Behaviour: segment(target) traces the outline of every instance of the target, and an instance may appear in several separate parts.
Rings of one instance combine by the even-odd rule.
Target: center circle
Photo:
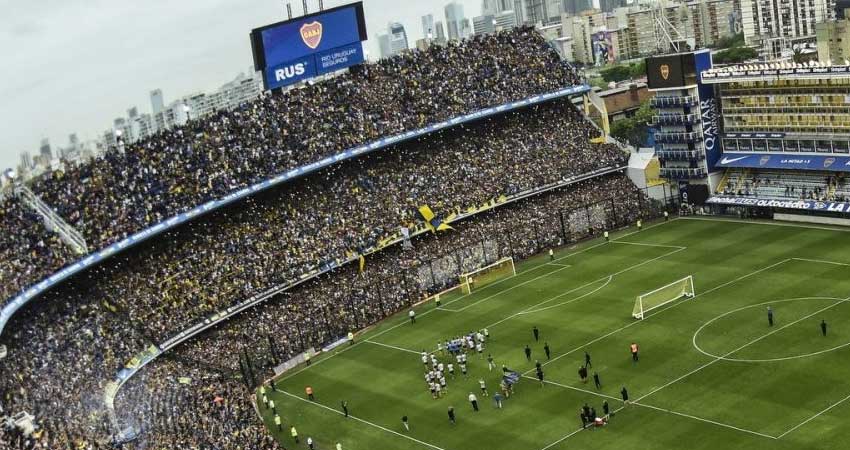
[[[704,349],[698,344],[698,338],[701,332],[715,322],[728,316],[752,308],[765,307],[790,302],[813,300],[824,300],[837,302],[841,303],[846,302],[850,302],[850,298],[822,297],[801,297],[797,298],[793,298],[770,301],[741,307],[721,314],[711,319],[702,325],[694,334],[692,340],[692,344],[696,350],[705,355],[720,360],[736,362],[772,362],[806,358],[834,351],[850,346],[850,342],[845,343],[826,349],[809,353],[772,358],[737,358],[718,355]]]

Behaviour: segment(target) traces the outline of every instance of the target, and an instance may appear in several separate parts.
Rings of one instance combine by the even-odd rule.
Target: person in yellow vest
[[[607,243],[608,242],[610,241],[609,235],[609,233],[608,231],[604,231],[604,237]]]
[[[282,430],[282,423],[281,419],[279,415],[275,414],[274,419],[275,425],[276,425],[279,432],[283,431]]]
[[[341,443],[337,442],[335,448],[337,450],[342,450],[342,446]]]
[[[290,430],[291,435],[294,440],[296,443],[296,444],[300,442],[299,440],[297,431],[295,427],[293,425]]]
[[[669,217],[669,213],[666,211],[664,211],[663,216],[664,216],[664,220],[667,221],[668,221]]]
[[[262,396],[262,400],[265,407],[268,408],[269,406],[269,401],[266,395],[264,393]]]
[[[353,345],[354,343],[354,333],[350,331],[348,334],[347,338],[348,338],[349,345]]]
[[[554,261],[554,252],[552,248],[550,248],[548,252],[550,259],[550,261]]]
[[[261,386],[260,390],[260,394],[263,396],[267,395],[266,394],[266,391],[264,386]]]
[[[275,404],[273,400],[269,400],[269,407],[273,412],[273,413],[277,414],[276,408]]]
[[[305,364],[309,366],[311,363],[311,357],[309,353],[310,352],[305,352],[304,355]]]
[[[637,221],[637,226],[639,232],[642,228],[642,222],[639,218]]]

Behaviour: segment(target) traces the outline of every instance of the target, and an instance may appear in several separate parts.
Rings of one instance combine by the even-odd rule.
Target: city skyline
[[[252,28],[286,19],[285,3],[274,1],[258,2],[247,8],[233,0],[172,2],[156,1],[143,4],[116,4],[99,0],[87,2],[61,2],[49,0],[38,5],[18,4],[9,8],[13,13],[0,19],[0,34],[8,38],[0,40],[0,47],[14,71],[4,71],[0,91],[5,101],[0,108],[0,119],[8,127],[0,139],[0,168],[17,167],[23,152],[37,153],[41,139],[48,138],[55,150],[65,145],[69,135],[76,134],[82,142],[100,138],[116,117],[124,117],[130,108],[137,107],[140,113],[151,113],[150,92],[161,88],[166,104],[195,92],[212,92],[253,64],[248,34]],[[371,59],[379,56],[377,35],[386,30],[388,22],[399,22],[404,25],[410,44],[424,37],[420,24],[422,15],[433,14],[436,21],[446,21],[442,10],[451,0],[422,0],[398,9],[392,0],[364,0],[369,39],[366,43]],[[480,14],[482,0],[454,0],[463,5],[467,19]],[[352,2],[348,0],[324,0],[324,7],[329,8]],[[301,1],[292,0],[293,16],[302,15]],[[308,0],[309,13],[318,10],[318,0]],[[33,55],[48,55],[52,58],[38,58]]]

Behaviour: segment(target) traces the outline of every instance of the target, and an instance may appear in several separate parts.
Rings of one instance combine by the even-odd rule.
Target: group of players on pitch
[[[425,370],[424,378],[433,399],[440,399],[447,391],[447,378],[455,379],[455,362],[463,378],[469,378],[468,356],[476,353],[483,359],[486,342],[489,338],[489,330],[484,329],[443,341],[438,341],[436,351],[430,353],[423,349],[419,355]],[[510,397],[513,392],[513,386],[521,378],[520,374],[502,365],[503,378],[500,384],[500,391],[493,395],[494,406],[502,409],[504,399]],[[602,417],[597,417],[595,408],[585,405],[580,409],[582,427],[606,425],[611,414],[607,400],[602,405]],[[592,367],[591,355],[585,351],[584,360],[578,371],[580,379],[584,384],[589,380],[588,369]],[[542,386],[545,385],[544,374],[540,360],[535,360],[536,377]],[[477,395],[469,391],[468,400],[474,412],[480,411]],[[638,363],[639,344],[633,342],[628,346],[634,363]],[[485,380],[481,377],[478,382],[481,393],[485,398],[490,396]],[[497,366],[491,353],[487,355],[488,370],[492,371]],[[594,371],[593,379],[597,390],[603,386],[598,372]],[[629,404],[628,390],[623,386],[621,393],[624,404]],[[532,328],[532,336],[537,343],[540,339],[540,331],[536,326]],[[453,407],[449,407],[449,419],[452,424],[456,423],[456,415]],[[531,346],[526,345],[524,351],[527,361],[531,361]],[[548,342],[544,344],[546,358],[550,359],[550,348]],[[404,427],[409,430],[409,425],[406,416],[403,420]],[[449,362],[445,363],[441,361],[441,357],[448,358]]]
[[[454,380],[455,376],[455,361],[462,376],[468,378],[468,355],[478,352],[479,358],[483,358],[485,343],[490,334],[486,328],[475,332],[471,331],[467,334],[437,343],[437,352],[429,353],[423,349],[421,353],[421,361],[425,369],[425,380],[433,399],[439,399],[447,390],[447,376]],[[484,395],[489,396],[484,379],[479,379],[479,385]],[[491,371],[494,366],[492,355],[488,355],[488,362]],[[448,358],[449,362],[444,364],[437,355]]]

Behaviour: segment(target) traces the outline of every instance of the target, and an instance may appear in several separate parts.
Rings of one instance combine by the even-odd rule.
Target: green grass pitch
[[[274,399],[286,427],[280,433],[273,424],[272,412],[258,405],[267,427],[286,448],[296,448],[288,427],[295,424],[303,445],[309,435],[320,449],[331,449],[339,441],[345,450],[548,450],[582,448],[639,449],[850,449],[850,230],[716,219],[684,218],[615,234],[610,244],[598,239],[558,251],[554,264],[544,254],[517,265],[518,274],[464,296],[445,300],[439,310],[431,303],[418,307],[416,324],[408,323],[405,311],[357,337],[355,345],[342,347],[278,378]],[[534,377],[534,359],[543,362],[547,385],[524,377],[502,410],[478,392],[478,378],[483,377],[492,392],[497,389],[501,370],[488,371],[486,361],[470,354],[470,377],[449,379],[447,395],[435,401],[424,384],[420,350],[435,351],[437,341],[486,327],[491,331],[486,350],[501,364]],[[636,296],[692,274],[697,296],[667,304],[637,321],[631,315]],[[605,398],[617,413],[604,428],[581,430],[579,410],[586,402],[600,411]],[[602,389],[580,382],[577,372],[587,350],[593,358],[590,373],[599,372]],[[640,362],[633,364],[628,347],[633,340],[640,345]],[[478,394],[481,411],[474,413],[466,397],[470,391]],[[624,385],[634,403],[624,407],[619,398]],[[454,406],[459,421],[452,426],[447,419],[447,407]],[[315,389],[316,402],[305,400],[304,389],[308,384]],[[775,311],[775,325],[767,326],[767,304]],[[347,400],[351,418],[342,417],[340,401]],[[527,362],[522,348],[527,344],[533,349],[532,362]],[[552,358],[547,361],[542,348],[545,340],[552,348]],[[404,431],[401,416],[408,415],[411,431]],[[540,328],[540,342],[533,341],[532,326]],[[821,335],[821,319],[828,323],[827,337]]]

